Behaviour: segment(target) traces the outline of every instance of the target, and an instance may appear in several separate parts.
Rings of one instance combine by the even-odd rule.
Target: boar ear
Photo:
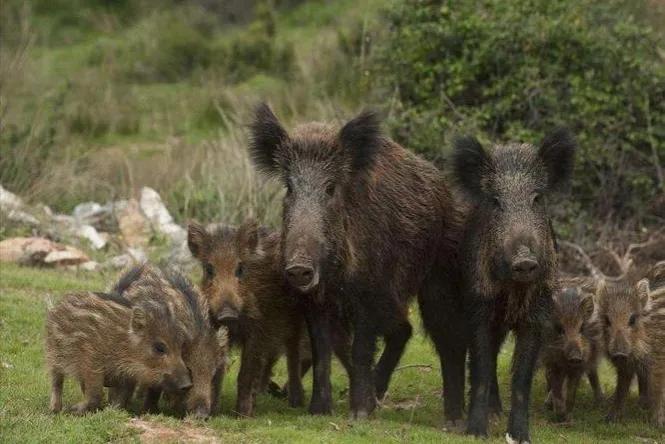
[[[188,224],[188,232],[187,239],[188,247],[191,253],[196,259],[203,260],[208,256],[210,244],[210,235],[203,226],[194,221],[193,221]]]
[[[538,153],[546,168],[548,180],[548,188],[551,190],[560,190],[568,181],[572,174],[576,144],[574,139],[570,132],[566,129],[560,128],[545,136],[540,146]]]
[[[136,333],[140,332],[144,330],[147,324],[147,315],[144,310],[138,307],[134,307],[132,310],[132,315],[130,325],[131,330]]]
[[[636,284],[636,288],[640,302],[643,308],[650,306],[651,301],[649,283],[648,279],[642,279]]]
[[[492,172],[492,160],[481,144],[475,137],[465,136],[454,139],[454,149],[452,159],[454,177],[461,186],[471,197],[478,198],[484,194],[482,183],[482,178]]]
[[[280,123],[270,108],[264,102],[256,107],[253,123],[250,124],[250,140],[249,149],[252,160],[256,167],[266,173],[272,173],[276,172],[278,165],[275,158],[275,154],[280,145],[289,140],[289,136]]]
[[[240,251],[248,255],[256,254],[260,252],[260,240],[258,223],[254,219],[250,219],[245,221],[238,230],[238,239]]]
[[[380,148],[382,141],[380,125],[380,120],[375,112],[371,111],[363,111],[363,112],[345,124],[340,131],[339,137],[342,147],[352,156],[352,167],[354,171],[361,171],[369,167],[373,160],[376,153]]]
[[[582,296],[581,302],[580,303],[580,307],[582,311],[584,319],[587,320],[591,318],[594,312],[595,306],[594,302],[594,298],[592,294],[582,292],[579,288],[578,290]]]

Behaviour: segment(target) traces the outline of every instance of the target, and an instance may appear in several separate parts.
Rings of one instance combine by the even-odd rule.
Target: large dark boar
[[[541,346],[543,331],[550,318],[553,291],[556,287],[557,262],[554,237],[549,218],[546,197],[566,183],[572,171],[575,143],[565,131],[558,131],[546,137],[538,148],[528,144],[499,145],[487,152],[475,138],[461,138],[456,141],[453,159],[454,175],[469,199],[470,206],[466,218],[460,253],[464,280],[464,304],[470,329],[470,375],[471,383],[470,408],[467,432],[476,435],[487,435],[489,399],[496,388],[495,376],[497,354],[508,331],[512,330],[517,337],[513,359],[511,410],[508,425],[508,437],[519,442],[529,442],[528,411],[532,379]]]
[[[365,417],[375,409],[376,396],[383,397],[392,374],[413,331],[408,318],[408,301],[417,294],[433,306],[424,324],[435,327],[430,332],[438,346],[445,328],[459,335],[452,322],[442,326],[437,299],[441,297],[455,245],[447,238],[456,215],[451,196],[439,171],[433,166],[381,134],[379,121],[373,113],[364,112],[341,127],[319,123],[304,124],[287,133],[267,105],[257,107],[251,130],[250,152],[256,166],[265,173],[279,177],[286,190],[283,205],[281,267],[304,307],[314,360],[313,391],[309,411],[316,414],[330,414],[332,403],[330,382],[331,326],[340,314],[349,321],[353,330],[351,392],[350,400],[352,417]],[[442,369],[464,381],[463,358]],[[377,335],[385,338],[385,349],[374,370],[374,357]],[[448,349],[463,355],[464,349],[456,350],[452,347]],[[459,384],[444,384],[459,390]],[[463,396],[459,393],[446,399]]]
[[[125,274],[113,291],[135,304],[147,301],[166,304],[174,314],[180,328],[184,333],[183,358],[192,378],[192,387],[185,393],[174,392],[163,386],[154,386],[147,388],[144,400],[144,410],[156,411],[161,392],[165,388],[177,408],[200,418],[206,418],[216,411],[221,383],[224,374],[227,357],[227,337],[224,327],[219,331],[213,327],[209,319],[209,311],[206,300],[191,284],[187,279],[173,270],[163,270],[146,264],[134,268]],[[124,388],[123,399],[118,403],[122,405],[134,388],[129,384]]]
[[[648,280],[644,279],[635,284],[624,282],[613,283],[602,281],[598,286],[597,291],[600,319],[603,324],[606,354],[617,371],[617,383],[612,405],[607,417],[607,421],[616,421],[621,418],[626,398],[629,392],[631,384],[636,374],[638,379],[640,395],[640,403],[645,408],[648,404],[648,382],[646,362],[649,354],[648,334],[646,328],[646,315],[650,307],[649,285]]]
[[[232,343],[242,347],[241,365],[238,380],[236,412],[239,416],[253,416],[254,398],[257,392],[265,390],[269,382],[272,366],[286,352],[289,378],[287,387],[290,406],[299,406],[303,404],[300,349],[304,319],[297,300],[288,292],[280,265],[281,261],[279,235],[260,228],[252,221],[247,221],[237,229],[223,227],[211,232],[194,223],[190,224],[188,232],[188,242],[191,252],[201,263],[204,272],[202,285],[203,291],[208,300],[211,316],[218,322],[229,327]],[[343,344],[339,356],[348,368],[348,352]],[[342,339],[336,344],[342,344],[349,339]]]
[[[85,399],[70,408],[71,413],[80,414],[95,410],[101,406],[104,386],[114,386],[128,381],[148,385],[167,385],[178,391],[191,388],[191,379],[181,356],[184,337],[173,314],[166,305],[149,302],[132,305],[128,300],[116,294],[83,293],[69,295],[48,311],[46,329],[46,358],[52,384],[50,408],[54,413],[60,411],[62,406],[62,391],[64,378],[67,374],[78,379]]]
[[[578,287],[566,287],[554,294],[553,327],[544,342],[542,359],[546,374],[548,389],[548,401],[553,409],[557,420],[562,421],[568,420],[574,405],[577,389],[582,375],[587,374],[597,403],[601,402],[603,398],[597,371],[599,360],[602,355],[602,329],[595,313],[594,294],[584,292]]]

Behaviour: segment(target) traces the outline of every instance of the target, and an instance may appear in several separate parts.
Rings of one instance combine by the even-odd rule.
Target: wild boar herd
[[[423,324],[440,358],[443,383],[443,408],[446,421],[461,426],[464,412],[467,356],[470,379],[466,433],[482,436],[488,433],[488,416],[502,412],[497,376],[497,356],[509,331],[515,335],[507,441],[529,442],[529,404],[533,375],[540,366],[544,368],[549,393],[547,401],[557,420],[569,419],[580,379],[587,376],[597,402],[603,399],[596,367],[605,354],[617,369],[616,393],[607,419],[619,419],[633,378],[638,377],[641,403],[650,407],[654,424],[665,425],[665,298],[651,298],[647,279],[634,283],[564,281],[558,276],[557,245],[548,210],[548,196],[564,189],[572,173],[576,145],[567,131],[555,130],[537,146],[514,143],[485,148],[473,137],[457,139],[446,174],[382,134],[376,114],[365,112],[341,126],[309,122],[287,132],[267,105],[259,105],[250,128],[249,153],[257,169],[280,180],[285,188],[281,229],[274,232],[248,220],[239,227],[205,227],[191,222],[188,232],[188,247],[204,272],[199,290],[176,272],[143,264],[127,272],[111,292],[70,294],[47,312],[46,356],[52,382],[51,411],[60,411],[64,375],[78,379],[85,399],[69,409],[79,414],[100,408],[104,387],[109,387],[109,402],[125,408],[136,391],[147,411],[155,411],[162,392],[176,409],[204,418],[215,413],[230,346],[241,349],[235,415],[254,416],[256,394],[269,390],[287,395],[289,406],[300,407],[306,401],[301,377],[312,367],[313,375],[309,413],[332,413],[331,360],[334,353],[349,374],[351,418],[367,418],[388,390],[390,379],[412,334],[408,304],[417,298]],[[271,381],[272,367],[285,354],[289,378],[283,389]],[[379,336],[385,344],[376,364],[375,355]]]

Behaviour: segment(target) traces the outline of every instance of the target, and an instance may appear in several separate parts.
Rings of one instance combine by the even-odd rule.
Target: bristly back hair
[[[267,174],[275,174],[277,169],[277,164],[275,160],[275,153],[277,148],[289,139],[288,133],[284,129],[275,115],[267,104],[261,103],[256,107],[253,122],[249,125],[250,131],[249,150],[252,161],[258,169]]]
[[[133,284],[140,279],[142,275],[145,270],[146,264],[142,264],[133,267],[124,273],[116,284],[110,292],[120,295],[126,292],[129,288]]]
[[[193,314],[197,326],[201,327],[206,321],[203,314],[203,311],[200,306],[197,292],[190,281],[185,276],[174,270],[170,269],[165,272],[166,280],[184,297]]]
[[[354,171],[361,171],[367,169],[371,164],[377,151],[380,147],[382,142],[381,122],[376,112],[369,110],[365,110],[344,125],[340,132],[340,141],[343,147],[347,150],[352,157],[352,167]]]
[[[132,306],[131,302],[127,299],[120,293],[115,292],[115,289],[112,293],[97,292],[93,292],[94,295],[102,299],[110,301],[126,307],[131,308]]]

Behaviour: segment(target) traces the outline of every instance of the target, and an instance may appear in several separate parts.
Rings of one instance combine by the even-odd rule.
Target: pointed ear
[[[642,279],[636,284],[636,288],[640,302],[643,308],[649,306],[651,302],[649,283],[648,279]]]
[[[351,155],[352,161],[352,167],[354,171],[361,171],[368,168],[371,164],[377,151],[381,148],[382,141],[380,125],[380,120],[375,112],[371,111],[363,111],[363,112],[345,124],[340,131],[339,136],[340,142],[343,148]]]
[[[249,149],[252,160],[256,167],[266,173],[275,173],[278,167],[275,157],[276,150],[290,138],[270,108],[264,102],[256,108],[253,121],[250,125],[250,140]]]
[[[582,292],[579,288],[578,290],[582,296],[580,304],[580,308],[583,314],[584,321],[591,318],[593,314],[595,309],[594,298],[592,294]]]
[[[140,333],[146,328],[147,324],[147,316],[144,310],[138,307],[134,307],[132,311],[132,315],[130,325],[132,332],[136,333]]]
[[[454,142],[454,149],[452,159],[454,177],[464,190],[473,198],[478,198],[485,194],[482,184],[482,179],[490,174],[493,169],[493,163],[491,158],[477,139],[469,136],[456,138]]]
[[[547,172],[548,188],[554,191],[559,190],[566,185],[569,180],[572,173],[576,148],[576,143],[572,135],[567,129],[560,128],[545,136],[540,146],[538,154],[545,166]]]
[[[260,239],[258,223],[254,219],[249,219],[240,226],[238,230],[238,246],[240,251],[247,255],[257,254],[260,253]]]
[[[199,260],[203,260],[209,255],[210,241],[210,235],[203,226],[194,221],[193,221],[188,224],[188,230],[187,241],[189,250],[194,257]]]

